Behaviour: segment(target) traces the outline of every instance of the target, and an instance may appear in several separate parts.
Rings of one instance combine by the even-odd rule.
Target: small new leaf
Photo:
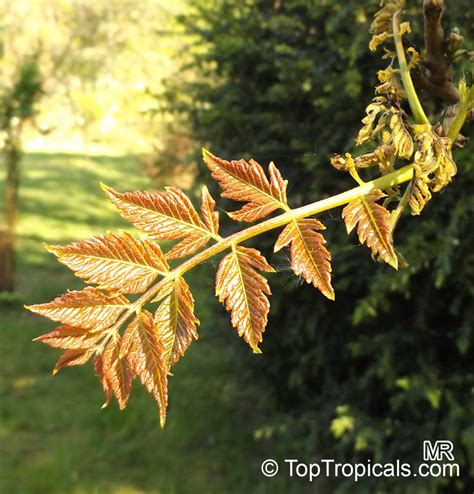
[[[49,303],[33,305],[26,308],[32,311],[55,321],[61,322],[68,325],[80,327],[97,331],[110,327],[127,307],[129,303],[127,299],[121,295],[107,295],[96,288],[88,287],[81,291],[69,291]]]
[[[373,36],[369,44],[369,47],[370,51],[375,52],[378,46],[384,43],[388,40],[394,38],[391,34],[387,32],[382,32],[384,33],[377,34]]]
[[[409,197],[409,203],[412,215],[419,215],[427,203],[431,200],[432,196],[430,189],[430,182],[429,173],[424,173],[422,166],[415,164],[414,167],[414,174]]]
[[[392,20],[393,16],[397,11],[402,10],[405,5],[405,0],[381,0],[380,4],[380,8],[374,16],[374,19],[371,25],[370,32],[375,35],[379,35],[385,33],[392,33]]]
[[[64,246],[46,246],[47,250],[55,254],[59,261],[69,267],[78,277],[83,278],[86,282],[98,284],[98,288],[113,291],[118,290],[122,293],[141,293],[153,283],[158,275],[164,275],[170,271],[163,253],[156,243],[147,239],[139,240],[124,231],[119,234],[109,233],[105,235],[100,235]]]
[[[432,196],[431,192],[438,192],[448,185],[457,172],[457,168],[452,156],[451,143],[448,138],[440,136],[433,131],[431,127],[419,125],[415,129],[415,136],[418,144],[418,148],[414,156],[414,175],[409,202],[411,210],[413,215],[419,215]]]
[[[265,217],[277,209],[287,209],[286,189],[287,181],[282,178],[280,172],[272,162],[269,166],[269,173],[270,179],[268,179],[261,165],[253,160],[226,161],[215,156],[203,148],[203,159],[210,170],[213,178],[218,182],[222,190],[221,196],[228,199],[247,203],[239,210],[228,215],[236,221],[252,222]]]
[[[291,260],[291,267],[297,276],[301,276],[305,279],[307,283],[312,283],[314,287],[321,291],[329,300],[334,300],[335,296],[333,288],[331,284],[331,256],[325,245],[325,238],[316,230],[325,230],[324,224],[313,218],[308,219],[294,220],[287,225],[279,236],[275,244],[274,251],[277,252],[282,248],[290,244]]]
[[[387,196],[381,191],[376,189],[365,196],[361,196],[357,199],[351,202],[343,209],[342,216],[345,222],[347,232],[350,233],[357,224],[357,231],[360,242],[367,245],[370,249],[384,261],[396,269],[398,268],[398,260],[393,246],[392,231],[389,220],[390,212],[383,206],[377,203],[378,200]]]
[[[275,271],[257,249],[242,247],[233,247],[232,252],[222,259],[216,277],[216,294],[220,302],[225,302],[226,309],[230,311],[232,324],[237,330],[239,336],[243,336],[245,340],[251,347],[255,353],[261,353],[258,345],[262,340],[262,336],[266,326],[270,305],[267,297],[271,292],[267,280],[257,271],[271,272]]]
[[[397,112],[392,115],[390,122],[390,127],[392,130],[392,140],[394,147],[395,145],[396,154],[402,158],[408,159],[412,156],[414,149],[414,145],[413,140],[410,133],[407,128],[406,124],[403,119],[401,112]]]
[[[216,204],[214,200],[210,194],[206,186],[202,187],[201,204],[201,211],[204,222],[208,230],[217,235],[219,231],[219,213],[215,209]]]
[[[356,139],[357,144],[360,145],[372,139],[375,133],[379,132],[385,124],[388,109],[387,104],[387,99],[382,96],[377,96],[373,99],[372,103],[367,106],[366,111],[366,115],[362,120],[363,126],[360,130]],[[376,130],[374,129],[376,121],[379,117],[382,121],[382,125],[377,125]]]

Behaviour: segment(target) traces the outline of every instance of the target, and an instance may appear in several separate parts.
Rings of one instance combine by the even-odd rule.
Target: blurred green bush
[[[472,366],[474,252],[472,248],[474,164],[471,145],[456,152],[459,172],[453,184],[431,202],[421,217],[403,217],[395,242],[411,266],[398,272],[372,261],[368,250],[356,247],[356,240],[347,237],[337,212],[321,216],[328,228],[328,246],[332,253],[336,302],[330,303],[311,287],[290,285],[285,270],[290,264],[284,256],[273,260],[281,272],[272,278],[272,312],[263,347],[264,354],[246,374],[271,389],[277,405],[268,416],[268,426],[287,457],[326,458],[354,462],[364,460],[422,462],[422,440],[448,439],[454,442],[456,460],[461,466],[461,479],[367,479],[356,484],[339,478],[332,492],[388,492],[392,493],[465,492],[474,475],[474,381]],[[193,136],[223,158],[253,157],[265,165],[273,159],[290,183],[289,196],[294,206],[338,192],[354,184],[329,166],[331,153],[350,151],[366,105],[371,101],[379,59],[368,52],[368,28],[378,3],[374,0],[359,1],[247,0],[240,2],[216,0],[193,2],[195,13],[180,20],[194,40],[188,66],[194,77],[170,81],[166,95],[169,107],[190,124]],[[450,1],[444,25],[460,27],[467,39],[474,39],[470,0]],[[419,32],[421,12],[418,3],[410,8],[415,33]],[[436,104],[428,105],[434,115],[439,109]]]

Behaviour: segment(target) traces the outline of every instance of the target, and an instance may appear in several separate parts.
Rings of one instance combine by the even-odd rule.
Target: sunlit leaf
[[[188,197],[180,189],[169,187],[163,192],[128,192],[121,194],[104,185],[103,188],[108,198],[117,208],[125,219],[134,224],[136,228],[148,234],[154,240],[183,240],[175,245],[165,256],[170,259],[183,257],[191,254],[204,245],[210,240],[212,233],[201,220],[197,212]]]
[[[383,206],[375,202],[387,196],[377,188],[365,196],[361,196],[347,204],[343,211],[342,216],[345,222],[347,232],[350,233],[357,224],[357,231],[360,242],[367,245],[372,251],[376,255],[396,269],[398,266],[398,260],[393,246],[392,231],[389,220],[390,212]]]
[[[213,178],[217,181],[223,191],[221,196],[232,200],[247,203],[239,210],[229,214],[232,219],[239,221],[253,222],[266,216],[279,208],[285,208],[287,203],[286,194],[287,181],[282,179],[280,172],[272,162],[269,166],[269,180],[260,164],[253,160],[248,162],[244,160],[232,161],[223,160],[213,155],[208,150],[203,150],[203,159],[210,170]]]
[[[94,332],[84,328],[71,326],[66,324],[58,327],[53,330],[34,339],[34,341],[38,341],[46,344],[52,347],[67,349],[83,349],[95,347],[97,343],[105,334],[101,332]]]
[[[141,311],[128,327],[125,332],[122,340],[120,352],[120,357],[127,359],[134,374],[139,377],[142,383],[152,395],[158,404],[161,427],[163,427],[166,419],[166,413],[168,398],[167,368],[164,361],[164,346],[150,313],[146,311]]]
[[[82,327],[86,329],[92,329],[97,331],[111,326],[128,306],[128,301],[123,295],[107,295],[96,288],[88,287],[81,291],[69,291],[49,303],[33,305],[26,308],[34,312],[59,322],[72,326]]]
[[[194,314],[194,300],[188,285],[184,279],[180,277],[168,282],[159,295],[160,304],[154,316],[154,323],[157,329],[164,347],[163,360],[168,369],[178,361],[182,357],[194,338],[198,339],[197,328],[199,321]]]
[[[219,231],[219,213],[215,211],[215,207],[216,203],[210,194],[206,186],[204,186],[202,190],[201,201],[201,211],[204,222],[208,230],[217,235]]]
[[[48,250],[56,255],[59,261],[69,267],[78,276],[84,279],[89,283],[97,283],[101,289],[112,290],[118,290],[122,293],[139,293],[143,291],[160,275],[165,275],[169,270],[166,260],[159,246],[153,241],[146,239],[142,240],[136,239],[126,232],[118,234],[110,233],[106,235],[100,235],[64,246],[47,246]]]
[[[82,348],[84,349],[69,349],[65,351],[57,361],[53,370],[53,375],[57,373],[62,368],[66,366],[71,366],[82,365],[86,363],[91,357],[94,353],[93,349]]]
[[[216,278],[216,294],[221,302],[225,302],[226,309],[230,311],[232,324],[237,329],[239,336],[243,336],[245,340],[251,347],[255,353],[260,353],[258,345],[262,340],[262,335],[265,329],[270,305],[267,297],[271,292],[267,281],[258,271],[270,272],[274,271],[258,250],[244,247],[235,247],[230,254],[224,257],[220,264]]]
[[[122,410],[126,407],[132,388],[132,382],[134,375],[130,365],[126,357],[120,357],[120,336],[110,340],[102,354],[97,355],[94,362],[96,370],[103,387],[106,398],[103,408],[107,406],[113,393],[117,400],[120,409]]]
[[[279,236],[274,248],[275,252],[290,244],[291,260],[291,265],[296,275],[301,276],[309,283],[312,283],[314,287],[318,289],[329,299],[334,300],[335,296],[331,283],[331,256],[325,245],[325,240],[322,234],[316,231],[325,229],[324,225],[314,218],[291,221],[284,229]]]

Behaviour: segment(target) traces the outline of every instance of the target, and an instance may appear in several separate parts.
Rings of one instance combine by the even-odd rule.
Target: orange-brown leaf
[[[291,265],[293,270],[297,276],[303,276],[307,283],[312,283],[314,287],[320,290],[329,300],[334,300],[335,295],[331,282],[331,256],[325,245],[325,238],[316,230],[321,230],[325,229],[324,224],[313,218],[307,219],[295,220],[289,223],[280,234],[275,245],[274,251],[277,252],[282,248],[290,244],[291,260]]]
[[[262,340],[262,335],[265,330],[270,305],[267,297],[271,292],[267,281],[258,271],[270,272],[274,271],[258,250],[244,247],[236,247],[221,261],[216,278],[216,294],[221,302],[225,302],[226,309],[230,311],[232,324],[237,329],[239,336],[243,336],[245,340],[251,347],[255,353],[260,353],[258,345]]]
[[[128,192],[121,194],[106,186],[102,186],[109,199],[117,208],[125,219],[134,224],[136,228],[148,234],[152,239],[161,240],[184,240],[176,244],[167,254],[167,258],[171,259],[183,257],[191,254],[208,242],[212,235],[200,218],[197,212],[188,197],[180,189],[169,187],[163,192]]]
[[[92,329],[96,331],[110,327],[116,321],[119,316],[128,306],[128,300],[121,295],[107,295],[96,288],[88,287],[81,291],[69,291],[59,297],[48,303],[35,305],[27,307],[29,310],[59,322],[72,326],[82,327],[86,329]]]
[[[393,247],[392,230],[389,220],[390,212],[383,206],[377,203],[378,200],[386,196],[381,190],[375,189],[366,196],[362,196],[351,202],[343,209],[342,216],[345,222],[347,232],[350,233],[357,224],[357,231],[360,242],[367,245],[372,251],[376,255],[396,269],[398,268],[398,259]]]
[[[213,155],[208,150],[203,150],[203,159],[210,170],[213,178],[218,182],[223,191],[220,196],[233,200],[246,203],[240,210],[230,213],[231,218],[240,221],[252,222],[262,218],[280,208],[285,208],[287,203],[286,196],[287,181],[282,179],[280,172],[272,162],[269,166],[269,180],[260,164],[253,160],[248,162],[244,160],[232,161],[223,160]]]
[[[63,367],[68,366],[73,366],[85,364],[90,358],[93,354],[95,350],[93,349],[69,349],[64,352],[58,360],[53,370],[53,376]]]
[[[185,257],[192,254],[208,243],[210,237],[197,234],[198,235],[191,235],[185,238],[166,253],[166,259],[176,259],[180,258]]]
[[[165,275],[169,270],[166,260],[159,246],[153,241],[146,239],[142,240],[136,239],[126,232],[118,234],[110,233],[106,235],[100,235],[64,246],[47,246],[48,250],[56,255],[59,261],[69,267],[78,276],[84,279],[89,283],[97,283],[101,289],[112,290],[118,290],[122,293],[139,293],[143,291],[160,275]]]
[[[34,339],[33,341],[38,341],[46,344],[52,347],[67,349],[82,349],[93,348],[104,335],[102,332],[93,332],[84,328],[72,326],[66,324],[58,327],[53,330]]]
[[[117,400],[120,409],[122,410],[126,407],[132,388],[132,382],[134,375],[127,358],[120,356],[120,338],[116,339],[111,339],[107,345],[103,353],[97,356],[94,362],[96,370],[103,387],[106,398],[102,408],[107,406],[113,393]]]
[[[155,314],[154,321],[164,347],[163,358],[165,364],[168,370],[182,357],[194,338],[198,339],[197,328],[199,321],[194,314],[194,300],[188,285],[184,279],[179,277],[171,281],[167,284],[159,295],[160,305]]]
[[[208,230],[217,235],[219,231],[219,213],[215,211],[215,207],[216,203],[210,194],[206,186],[204,186],[202,190],[201,203],[201,211],[204,222]]]
[[[121,345],[120,356],[127,359],[135,375],[139,376],[142,383],[152,395],[158,404],[161,425],[163,428],[166,418],[166,411],[168,400],[167,368],[164,361],[164,346],[150,313],[143,311],[135,318],[125,331]]]

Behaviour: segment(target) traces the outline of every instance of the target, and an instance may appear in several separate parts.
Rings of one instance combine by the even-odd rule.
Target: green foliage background
[[[474,159],[471,144],[455,153],[460,170],[453,184],[434,198],[420,217],[403,217],[395,241],[411,266],[398,272],[371,260],[369,251],[347,237],[337,211],[322,216],[332,254],[336,303],[329,302],[311,288],[289,281],[289,261],[284,255],[273,259],[281,273],[272,278],[272,312],[263,347],[264,354],[247,373],[248,380],[257,378],[270,391],[275,401],[269,404],[267,433],[285,456],[303,459],[331,458],[353,462],[365,460],[392,462],[399,458],[415,465],[421,461],[423,440],[448,439],[454,442],[456,460],[461,466],[461,479],[367,479],[354,485],[353,480],[334,480],[333,492],[388,492],[392,493],[467,492],[474,476],[474,381],[472,366],[474,252],[472,248]],[[180,20],[193,39],[189,66],[195,76],[169,82],[167,97],[169,107],[189,125],[196,140],[224,158],[254,157],[264,165],[273,159],[290,183],[289,196],[294,206],[334,194],[354,184],[328,165],[331,153],[350,151],[364,111],[372,96],[379,59],[368,52],[368,29],[378,1],[336,1],[214,0],[193,2],[195,13]],[[445,26],[459,26],[466,38],[473,40],[472,8],[468,0],[449,3]],[[410,9],[415,33],[422,14],[418,4],[412,1]],[[270,238],[258,242],[271,252]],[[429,103],[428,108],[436,115],[438,105]],[[473,126],[464,133],[472,134]]]

